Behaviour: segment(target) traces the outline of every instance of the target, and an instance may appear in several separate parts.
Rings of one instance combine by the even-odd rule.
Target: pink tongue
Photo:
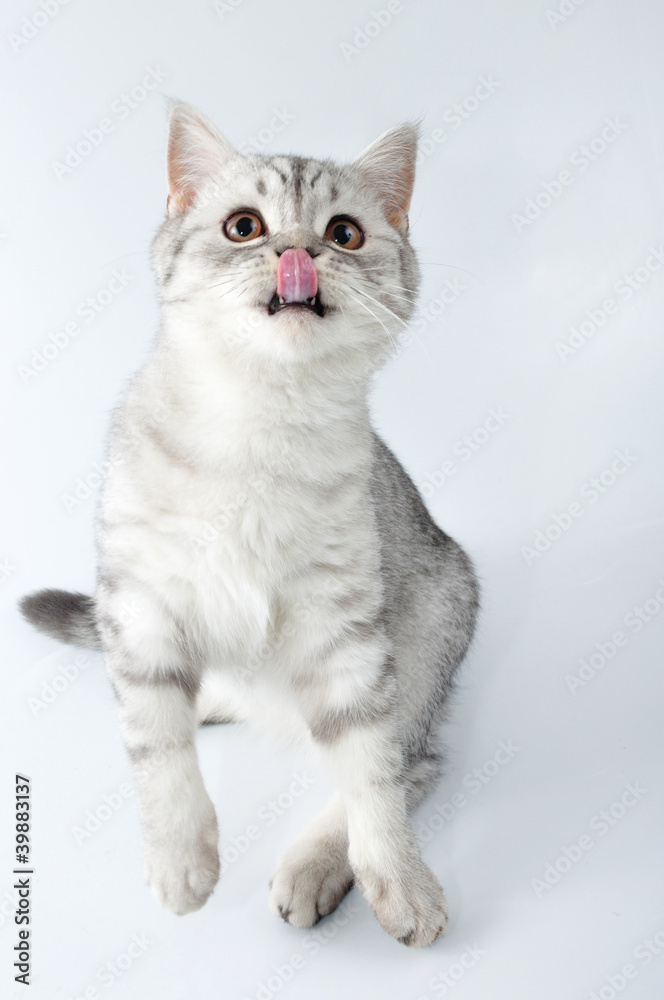
[[[284,250],[279,259],[277,281],[277,295],[284,299],[286,303],[297,302],[303,302],[314,297],[317,292],[317,273],[312,259],[307,250],[301,248]]]

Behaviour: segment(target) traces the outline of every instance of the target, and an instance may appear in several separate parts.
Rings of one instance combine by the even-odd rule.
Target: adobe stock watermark
[[[468,286],[462,283],[458,277],[446,279],[436,296],[421,304],[412,320],[395,337],[395,346],[390,356],[393,360],[401,355],[404,350],[420,339],[419,335],[425,332],[432,323],[443,317],[467,290]]]
[[[572,501],[563,512],[552,514],[549,523],[541,530],[537,531],[531,545],[523,545],[520,551],[528,567],[550,549],[553,543],[561,538],[585,513],[593,505],[617,483],[638,460],[637,456],[633,455],[629,449],[621,451],[616,451],[614,460],[596,476],[584,483],[579,490],[580,500]]]
[[[38,717],[60,698],[90,665],[90,659],[85,653],[77,653],[69,663],[60,664],[52,676],[47,680],[43,680],[38,690],[26,700],[34,718]]]
[[[325,917],[321,923],[303,938],[302,947],[305,954],[297,951],[281,964],[272,966],[270,973],[256,983],[251,997],[245,996],[242,1000],[270,1000],[282,992],[285,986],[294,979],[296,973],[302,970],[306,965],[308,960],[320,952],[323,947],[339,933],[360,910],[360,906],[358,902],[347,897],[330,916]]]
[[[238,150],[244,155],[262,153],[269,146],[276,136],[285,130],[287,126],[296,120],[297,116],[289,111],[285,106],[280,108],[272,108],[271,116],[267,124],[254,135],[249,136],[238,143]],[[196,199],[196,208],[204,208],[224,193],[226,181],[222,175],[212,175],[205,183],[197,194]]]
[[[283,132],[291,123],[297,120],[297,116],[285,107],[272,108],[270,120],[256,134],[248,136],[237,144],[238,149],[244,156],[263,152],[272,143],[276,136]],[[226,182],[223,176],[215,175],[206,181],[196,196],[196,208],[204,208],[224,193]]]
[[[254,135],[248,137],[237,145],[241,154],[261,153],[269,146],[276,136],[285,130],[287,126],[296,120],[296,115],[291,113],[284,107],[272,109],[272,114],[267,124]]]
[[[149,939],[145,933],[133,934],[126,948],[112,959],[100,966],[96,973],[95,981],[103,985],[105,989],[109,989],[125,976],[138,959],[155,943]],[[75,995],[69,995],[65,1000],[100,1000],[104,995],[96,985],[92,984],[86,987]]]
[[[584,833],[570,845],[562,847],[559,855],[554,861],[546,863],[540,877],[531,878],[529,884],[535,895],[540,898],[554,887],[585,855],[596,847],[600,839],[604,838],[638,803],[649,791],[638,782],[634,784],[628,784],[619,799],[597,813],[591,818],[588,825],[596,839],[589,833]]]
[[[527,199],[521,212],[514,212],[509,216],[518,234],[539,219],[548,208],[561,197],[565,190],[573,184],[577,176],[585,171],[604,154],[628,128],[628,124],[616,117],[605,119],[603,127],[593,138],[573,151],[568,160],[571,169],[565,167],[551,180],[543,182],[538,192]]]
[[[554,9],[547,9],[546,14],[547,23],[555,30],[561,24],[565,23],[577,10],[581,6],[587,1],[585,0],[564,0]]]
[[[117,789],[108,794],[104,795],[101,802],[91,810],[87,810],[81,825],[70,826],[70,831],[75,842],[80,847],[97,832],[116,814],[128,799],[133,797],[135,793],[134,787],[128,783],[122,783]]]
[[[577,674],[565,673],[565,680],[570,694],[575,695],[579,689],[587,686],[618,653],[620,649],[626,646],[631,636],[639,633],[645,625],[659,615],[664,605],[664,578],[660,578],[658,587],[650,598],[646,600],[642,606],[636,605],[624,617],[621,623],[625,630],[617,629],[605,640],[596,642],[593,652],[579,661]]]
[[[650,937],[643,938],[633,950],[631,957],[632,961],[623,964],[618,971],[604,975],[604,984],[588,994],[588,1000],[613,1000],[626,989],[629,983],[638,977],[642,969],[650,965],[654,961],[661,956],[664,949],[664,930],[659,930]]]
[[[437,469],[425,474],[426,480],[418,485],[418,489],[425,498],[429,499],[434,496],[435,492],[443,487],[447,481],[458,473],[460,467],[456,459],[462,464],[468,463],[500,430],[512,417],[502,405],[488,410],[483,421],[470,432],[458,440],[452,447],[452,454],[456,457],[443,460]]]
[[[14,886],[5,891],[0,902],[0,927],[4,926],[7,918],[11,918],[10,921],[11,926],[14,927],[14,918],[19,900],[18,889]]]
[[[90,471],[84,476],[78,476],[70,493],[62,492],[60,498],[66,511],[70,514],[85,504],[90,498],[95,497],[113,467],[126,464],[128,458],[145,443],[145,438],[153,431],[157,431],[159,426],[167,417],[168,411],[160,402],[146,415],[141,424],[123,437],[121,452],[116,451],[105,460],[94,462]]]
[[[13,564],[8,556],[0,558],[0,585],[6,582],[17,570],[17,566]]]
[[[242,317],[236,324],[231,336],[235,343],[244,343],[251,339],[256,331],[265,321],[265,315],[264,310],[252,309],[247,315]]]
[[[71,513],[82,505],[98,491],[108,473],[114,464],[124,464],[124,459],[117,455],[113,460],[108,460],[101,462],[94,462],[91,471],[84,477],[78,477],[70,493],[62,493],[60,498],[67,513]]]
[[[83,332],[84,328],[77,319],[68,322],[58,330],[48,335],[47,342],[39,348],[32,348],[30,360],[27,364],[17,366],[17,371],[24,385],[28,385],[36,376],[42,372]],[[114,302],[135,278],[123,269],[113,269],[111,278],[101,288],[78,303],[74,310],[76,316],[89,325]]]
[[[469,970],[476,966],[487,953],[475,942],[472,946],[466,944],[458,960],[439,972],[429,981],[427,989],[437,997],[446,996],[465,976]],[[416,1000],[430,1000],[430,994],[420,996]]]
[[[71,0],[40,0],[36,10],[29,16],[23,17],[19,30],[8,35],[8,40],[14,52],[17,53],[27,46],[60,11],[62,7],[67,5]]]
[[[212,6],[219,17],[223,20],[226,15],[234,12],[245,0],[212,0]]]
[[[490,73],[479,77],[476,85],[471,93],[445,111],[442,115],[443,122],[450,127],[453,132],[457,130],[475,114],[501,86],[500,82],[494,79],[493,74]],[[442,145],[446,142],[449,136],[445,129],[437,127],[423,135],[418,145],[417,164],[420,165],[425,161]]]
[[[207,519],[200,521],[195,535],[189,537],[189,546],[195,553],[207,547],[217,540],[238,518],[247,506],[254,498],[262,496],[268,487],[263,479],[257,478],[247,483],[246,487],[238,493],[235,499],[220,506],[211,520]]]
[[[371,10],[369,19],[363,25],[356,25],[351,42],[340,42],[340,48],[345,60],[349,62],[369,46],[375,38],[379,36],[390,24],[395,16],[403,12],[404,8],[402,0],[388,0],[384,7],[377,10]]]
[[[297,633],[298,626],[306,623],[321,605],[333,595],[322,589],[312,591],[305,600],[300,601],[291,611],[290,615],[283,624],[266,639],[259,648],[255,649],[244,664],[238,668],[236,675],[246,681],[250,681],[253,675],[260,669],[261,665],[271,660],[283,647],[289,638]]]
[[[66,147],[62,160],[53,160],[51,166],[54,174],[60,182],[77,168],[104,142],[108,135],[114,132],[119,124],[127,119],[146,100],[150,93],[158,89],[168,75],[158,66],[148,68],[140,80],[129,90],[119,95],[110,105],[110,116],[104,116],[90,129],[85,129],[81,138]]]
[[[521,751],[521,747],[516,746],[511,739],[506,742],[500,741],[493,755],[464,776],[457,791],[446,801],[435,805],[429,817],[419,823],[415,831],[420,843],[427,843],[439,831],[454,818],[457,813],[469,803],[468,793],[475,797],[501,771],[512,761],[515,755]]]
[[[555,348],[558,356],[563,363],[570,357],[574,355],[618,312],[620,305],[632,299],[634,295],[648,283],[653,274],[660,270],[664,262],[664,244],[658,247],[650,246],[645,260],[631,272],[624,273],[614,284],[612,288],[614,297],[606,297],[595,309],[586,309],[583,319],[574,326],[569,326],[570,336],[566,341],[556,341]]]
[[[305,773],[294,772],[287,788],[277,796],[266,803],[258,810],[256,823],[250,824],[240,833],[229,838],[229,844],[220,853],[220,872],[223,873],[249,851],[253,843],[260,839],[265,830],[273,826],[281,816],[291,808],[295,802],[299,798],[312,786],[316,783],[316,779]]]

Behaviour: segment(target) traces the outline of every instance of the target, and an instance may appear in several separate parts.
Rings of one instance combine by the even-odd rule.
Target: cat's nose
[[[283,251],[279,258],[277,277],[277,295],[286,302],[305,302],[315,297],[318,289],[317,272],[311,256],[305,248],[290,248]]]

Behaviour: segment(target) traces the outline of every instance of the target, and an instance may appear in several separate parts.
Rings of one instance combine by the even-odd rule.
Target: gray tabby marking
[[[412,316],[419,283],[418,263],[408,237],[408,211],[414,178],[417,132],[410,124],[389,130],[348,165],[296,157],[241,156],[204,116],[186,105],[175,105],[169,122],[167,215],[152,245],[163,320],[153,352],[131,383],[113,419],[98,519],[99,574],[94,597],[45,589],[23,599],[20,610],[39,630],[64,641],[103,649],[138,792],[148,882],[160,903],[181,915],[202,907],[219,879],[217,819],[198,766],[195,741],[197,724],[247,720],[317,747],[334,775],[339,790],[281,859],[270,884],[270,909],[295,927],[308,927],[336,907],[352,884],[358,884],[386,932],[405,945],[426,946],[444,932],[448,914],[442,888],[420,856],[408,816],[437,782],[443,762],[437,727],[448,709],[458,669],[473,636],[479,591],[471,562],[461,548],[435,524],[402,465],[370,427],[367,402],[372,375],[391,354],[396,334]]]

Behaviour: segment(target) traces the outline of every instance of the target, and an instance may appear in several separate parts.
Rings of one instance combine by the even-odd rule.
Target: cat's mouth
[[[318,293],[308,300],[286,302],[284,298],[275,293],[269,303],[267,309],[269,315],[273,315],[279,312],[290,309],[306,309],[311,311],[322,318],[326,310],[321,301]]]

